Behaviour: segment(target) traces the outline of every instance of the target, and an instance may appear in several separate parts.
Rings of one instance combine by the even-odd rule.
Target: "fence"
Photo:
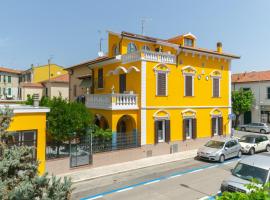
[[[92,154],[95,153],[105,152],[119,150],[133,148],[139,147],[140,145],[140,134],[136,132],[128,132],[124,133],[117,133],[115,138],[113,135],[111,138],[107,138],[107,139],[100,137],[92,137]],[[70,155],[71,149],[71,145],[70,141],[67,141],[60,144],[58,144],[54,142],[47,142],[46,151],[46,159],[49,160],[49,159],[62,158],[69,157]]]

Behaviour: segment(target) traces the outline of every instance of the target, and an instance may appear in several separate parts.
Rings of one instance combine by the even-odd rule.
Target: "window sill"
[[[168,97],[168,95],[155,95],[155,97]]]
[[[188,97],[196,97],[194,96],[184,96],[185,98]]]
[[[216,97],[212,96],[212,98],[218,98],[216,99],[221,98],[223,97],[220,96]]]
[[[105,88],[96,88],[96,90],[103,90]]]

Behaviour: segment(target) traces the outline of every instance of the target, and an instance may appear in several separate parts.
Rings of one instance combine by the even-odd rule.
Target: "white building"
[[[246,124],[252,122],[261,122],[270,123],[270,71],[262,71],[258,72],[255,71],[251,72],[247,72],[243,73],[235,74],[232,75],[232,91],[241,89],[246,90],[250,90],[253,92],[255,99],[251,112],[248,112],[244,114],[244,115],[240,117],[240,124]]]

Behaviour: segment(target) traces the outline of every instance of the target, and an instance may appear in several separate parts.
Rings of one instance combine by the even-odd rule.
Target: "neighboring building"
[[[270,123],[270,71],[263,71],[255,72],[257,71],[254,71],[250,72],[246,72],[232,75],[232,90],[239,90],[241,89],[246,90],[250,90],[254,93],[255,101],[251,111],[247,112],[242,116],[240,118],[240,122],[241,124],[245,124],[253,122],[259,122]]]
[[[21,73],[20,82],[24,82],[39,83],[48,79],[57,77],[61,75],[67,74],[67,71],[62,67],[58,65],[54,64],[52,64],[48,65],[36,66],[32,65],[32,66],[30,69],[26,70]],[[50,73],[50,77],[49,75]]]
[[[32,96],[34,94],[38,94],[40,99],[41,99],[43,95],[44,97],[44,86],[40,83],[39,83],[24,82],[20,83],[19,93],[19,97],[20,99],[25,101],[26,100],[28,95]]]
[[[80,77],[91,75],[92,84],[89,94],[84,91],[86,97],[86,105],[96,116],[96,124],[103,128],[111,128],[113,133],[113,147],[120,142],[127,142],[128,138],[137,137],[141,145],[148,145],[162,143],[176,144],[181,141],[203,138],[230,133],[230,122],[227,117],[231,112],[231,81],[231,60],[240,58],[234,55],[223,53],[221,43],[218,43],[216,50],[209,50],[196,47],[197,38],[190,33],[165,40],[124,32],[120,34],[109,32],[108,41],[108,56],[101,57],[69,68],[70,74],[70,87],[72,101],[83,91],[77,94],[77,88],[83,81],[79,82]],[[76,73],[76,69],[82,67],[87,72]],[[87,68],[92,69],[90,73]]]
[[[50,98],[55,97],[61,96],[64,99],[69,99],[69,74],[65,74],[54,78],[52,78],[49,80],[44,81],[42,82],[43,88],[43,95],[50,97]]]
[[[0,100],[17,100],[18,98],[18,90],[19,80],[19,76],[22,71],[12,69],[3,67],[0,67]]]
[[[45,172],[45,159],[46,153],[45,155],[46,141],[46,113],[49,112],[49,109],[44,107],[37,107],[21,105],[15,104],[17,105],[12,105],[8,104],[9,108],[13,109],[14,115],[13,119],[8,130],[14,137],[15,141],[13,141],[15,145],[24,145],[37,147],[36,148],[35,156],[40,163],[39,166],[39,173],[42,174]],[[5,105],[1,104],[0,109],[3,109]]]

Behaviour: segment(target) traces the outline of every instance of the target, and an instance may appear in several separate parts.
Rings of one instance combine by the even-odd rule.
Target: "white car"
[[[267,136],[259,135],[245,135],[247,136],[243,136],[239,141],[240,145],[241,145],[241,149],[243,153],[248,153],[252,155],[256,153],[257,152],[263,151],[267,151],[270,152],[270,142]]]

